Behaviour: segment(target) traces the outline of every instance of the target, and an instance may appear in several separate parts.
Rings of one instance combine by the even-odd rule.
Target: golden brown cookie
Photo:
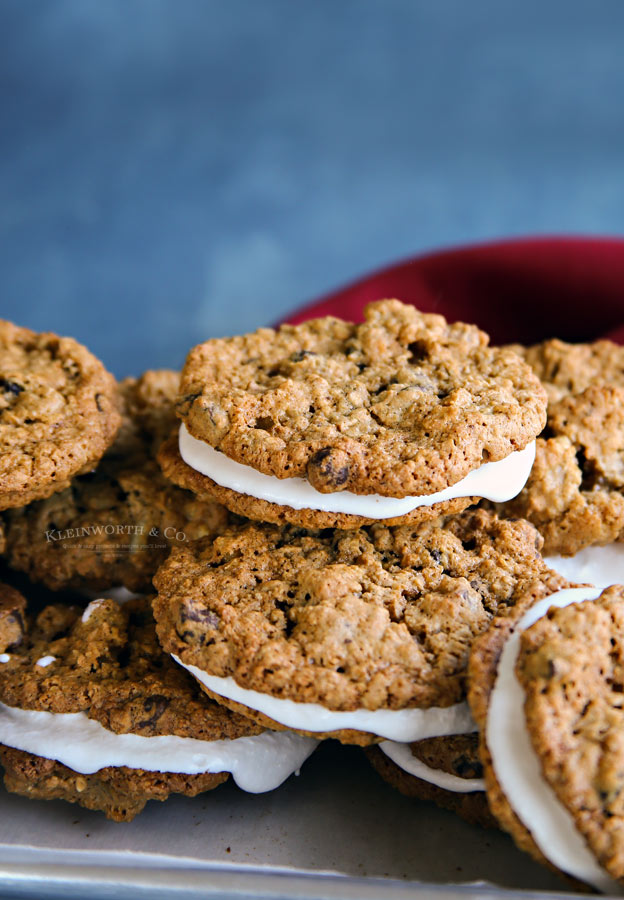
[[[197,689],[195,681],[163,652],[157,640],[149,599],[137,598],[123,605],[109,599],[94,600],[85,610],[75,606],[49,605],[35,616],[22,616],[22,634],[8,649],[9,659],[0,664],[0,701],[8,706],[59,713],[86,712],[110,730],[119,733],[131,732],[148,736],[168,734],[211,740],[221,737],[233,738],[249,733],[260,733],[258,726],[212,703]],[[37,665],[38,661],[51,657],[55,660],[45,666]]]
[[[106,767],[93,774],[79,774],[56,761],[0,745],[0,762],[5,769],[4,784],[8,791],[31,799],[44,800],[59,799],[75,803],[90,810],[103,811],[108,818],[118,822],[131,820],[142,811],[149,800],[165,801],[171,794],[180,794],[190,797],[213,789],[228,779],[228,773],[212,773],[190,774],[152,772],[121,767]]]
[[[98,722],[103,735],[191,738],[208,748],[213,741],[225,742],[262,735],[264,728],[212,701],[199,689],[194,679],[162,652],[157,640],[149,599],[140,597],[121,606],[109,599],[94,600],[86,609],[55,604],[26,619],[20,639],[0,656],[0,725],[0,757],[6,770],[6,788],[32,798],[47,799],[60,798],[102,811],[115,820],[129,820],[141,810],[149,798],[163,800],[172,792],[190,795],[213,788],[227,779],[227,771],[186,773],[166,770],[172,756],[164,751],[161,764],[152,768],[117,764],[89,770],[73,770],[68,764],[24,746],[9,728],[11,716],[27,710],[50,714],[81,714],[86,722]],[[60,722],[53,715],[47,721]]]
[[[523,633],[516,671],[526,694],[525,715],[533,746],[540,760],[543,777],[572,817],[577,829],[600,863],[613,878],[624,881],[624,711],[622,698],[624,693],[624,587],[612,586],[597,599],[553,610]]]
[[[138,379],[126,379],[120,386],[124,419],[118,437],[95,470],[75,478],[67,489],[51,497],[5,515],[6,555],[10,565],[52,589],[105,590],[120,585],[134,591],[151,590],[151,578],[173,544],[215,534],[228,522],[226,509],[209,499],[204,500],[171,484],[163,475],[154,457],[157,448],[175,421],[173,406],[179,382],[179,373],[162,370],[147,372]]]
[[[587,884],[609,891],[614,887],[608,878],[623,880],[622,813],[618,799],[617,779],[621,776],[621,695],[624,676],[622,648],[624,644],[624,588],[615,585],[597,597],[597,589],[570,590],[546,599],[529,613],[496,620],[475,643],[469,665],[470,688],[469,700],[481,734],[481,754],[490,809],[502,827],[511,834],[517,845],[541,862]],[[509,723],[502,726],[506,737],[502,742],[498,722],[503,703]],[[491,711],[495,688],[501,693]],[[519,767],[511,780],[509,765]],[[512,748],[501,756],[503,747]]]
[[[497,823],[490,813],[484,791],[457,792],[446,789],[408,772],[383,752],[382,747],[368,747],[365,751],[373,767],[386,782],[406,796],[416,799],[432,802],[457,814],[468,822],[486,827],[497,827]],[[409,748],[414,757],[429,767],[462,779],[478,779],[482,777],[482,767],[478,752],[478,736],[474,734],[432,738],[412,743]]]
[[[578,395],[592,385],[605,382],[618,387],[624,387],[624,347],[607,340],[601,340],[589,343],[570,344],[555,338],[526,348],[521,345],[512,345],[508,347],[526,360],[542,383],[547,393],[549,403],[555,403],[566,397]]]
[[[544,538],[544,553],[571,556],[587,546],[621,541],[624,536],[624,348],[607,341],[573,345],[555,339],[529,348],[512,348],[521,353],[544,383],[549,399],[547,427],[537,442],[536,461],[526,486],[516,498],[498,507],[502,514],[527,518],[539,529]]]
[[[519,594],[526,600],[549,593],[565,582],[545,565],[539,554],[541,539],[529,523],[502,521],[482,510],[423,525],[417,532],[406,526],[389,528],[379,525],[356,531],[305,532],[297,528],[250,524],[231,529],[216,538],[174,548],[153,580],[159,594],[153,602],[159,637],[165,650],[210,676],[233,679],[237,687],[301,704],[317,704],[332,712],[405,710],[452,706],[465,700],[467,658],[475,637],[486,629],[492,617],[513,609]],[[366,745],[379,739],[369,732],[341,728],[319,734]],[[273,727],[280,727],[274,719],[221,694],[219,701]]]
[[[366,321],[359,325],[332,318],[313,320],[297,326],[284,325],[277,331],[265,329],[240,337],[210,340],[190,352],[182,376],[178,414],[192,437],[256,472],[281,479],[302,478],[320,494],[350,493],[402,498],[435,493],[457,483],[486,462],[498,461],[527,446],[545,425],[545,393],[529,367],[512,351],[487,347],[488,337],[476,327],[460,323],[449,325],[442,316],[422,313],[393,299],[371,304],[365,310]],[[358,527],[364,514],[343,513],[344,520],[306,508],[299,517],[252,504],[245,499],[247,512],[274,522],[287,520],[310,527]],[[209,476],[201,482],[201,491],[214,492],[214,480]],[[219,498],[234,505],[231,491],[220,491]],[[431,518],[430,511],[417,511],[410,519]],[[240,498],[235,511],[244,512]]]
[[[180,454],[178,443],[178,433],[177,428],[160,447],[157,457],[165,476],[173,483],[197,496],[199,500],[221,504],[233,513],[248,519],[280,525],[293,525],[308,529],[338,528],[347,530],[374,524],[378,520],[364,516],[311,509],[295,509],[289,506],[268,501],[229,489],[218,484],[213,480],[185,463]],[[405,524],[415,525],[438,518],[443,514],[460,512],[479,501],[479,497],[462,497],[429,506],[418,507],[405,515],[382,520],[384,525]]]
[[[67,486],[71,478],[90,469],[96,464],[113,440],[120,423],[115,396],[115,381],[98,360],[82,345],[70,338],[62,338],[50,333],[39,334],[0,319],[0,509],[23,506],[31,501],[49,496]]]

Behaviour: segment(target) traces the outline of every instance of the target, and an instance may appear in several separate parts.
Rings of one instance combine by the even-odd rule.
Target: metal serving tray
[[[298,775],[273,793],[246,795],[231,782],[195,799],[175,797],[162,804],[152,802],[132,823],[114,824],[100,815],[63,802],[30,801],[0,792],[0,896],[16,897],[160,898],[237,897],[340,898],[415,897],[434,896],[441,900],[501,896],[543,897],[552,892],[566,892],[565,883],[516,850],[508,836],[468,825],[453,814],[405,798],[381,781],[359,749],[329,742],[321,746]]]

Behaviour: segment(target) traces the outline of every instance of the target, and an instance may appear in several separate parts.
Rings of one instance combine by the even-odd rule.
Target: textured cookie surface
[[[25,505],[35,499],[46,497],[66,486],[72,477],[94,466],[113,440],[120,423],[120,417],[116,405],[114,379],[88,350],[76,341],[49,333],[39,334],[0,319],[0,509]]]
[[[51,604],[36,616],[23,618],[21,633],[8,649],[8,660],[0,664],[0,701],[9,706],[58,713],[83,712],[111,732],[146,736],[174,735],[208,741],[235,738],[261,733],[262,727],[210,701],[188,674],[163,653],[157,640],[149,600],[141,597],[122,606],[107,598],[91,604],[87,615],[79,608]],[[107,768],[83,777],[57,762],[5,747],[2,751],[8,789],[33,797],[70,799],[92,809],[100,809],[113,818],[132,818],[149,799],[164,799],[173,792],[193,794],[214,787],[226,779],[226,774],[191,776],[174,773],[153,773],[121,767]],[[55,660],[43,667],[37,661],[52,656]]]
[[[482,510],[423,526],[417,532],[408,527],[374,526],[356,531],[305,532],[288,527],[250,525],[230,530],[214,540],[175,548],[154,579],[158,592],[153,605],[163,648],[214,676],[232,676],[240,686],[294,701],[319,703],[332,710],[393,709],[450,705],[464,699],[467,658],[474,638],[486,628],[492,616],[513,608],[518,592],[535,597],[556,589],[564,581],[546,567],[539,554],[540,536],[527,522],[501,521]]]
[[[0,745],[0,762],[5,769],[4,782],[7,790],[31,799],[48,800],[60,799],[78,804],[88,809],[101,811],[114,821],[129,821],[141,811],[149,800],[165,801],[171,794],[181,794],[191,797],[214,788],[228,779],[227,773],[203,773],[194,775],[136,770],[125,767],[106,767],[93,774],[79,774],[58,762]]]
[[[9,706],[60,713],[85,712],[115,733],[134,733],[146,736],[169,734],[206,740],[233,738],[261,731],[254,724],[213,703],[198,689],[195,681],[163,652],[157,640],[149,600],[140,598],[121,605],[108,599],[93,602],[84,616],[82,609],[55,604],[48,606],[34,617],[25,617],[21,636],[8,649],[9,661],[0,664],[0,701]],[[45,667],[37,665],[37,661],[51,655],[55,661]]]
[[[442,316],[422,313],[397,301],[383,301],[367,306],[365,324],[355,325],[332,317],[233,338],[207,341],[190,352],[183,373],[178,411],[192,435],[261,472],[279,477],[305,476],[316,490],[329,493],[343,490],[396,497],[432,493],[453,484],[486,461],[498,460],[525,446],[541,431],[545,422],[545,393],[528,365],[510,350],[489,348],[487,336],[476,327],[460,323],[449,325]]]
[[[518,676],[526,693],[525,715],[532,742],[540,760],[544,777],[572,816],[578,829],[602,866],[616,879],[624,879],[624,587],[610,587],[597,599],[553,610],[523,633],[517,667]]]
[[[185,463],[179,453],[177,429],[163,444],[158,453],[158,459],[166,477],[182,488],[191,491],[201,500],[218,502],[237,515],[257,521],[273,523],[279,525],[289,524],[309,529],[339,528],[349,530],[372,524],[377,520],[357,515],[308,509],[296,509],[240,493],[222,486]],[[414,525],[437,518],[441,515],[459,512],[478,502],[477,496],[450,500],[428,507],[422,506],[403,516],[383,520],[385,525],[404,524]]]
[[[589,343],[572,344],[556,339],[551,339],[532,346],[510,345],[511,349],[525,359],[543,384],[548,396],[549,403],[560,401],[566,397],[578,395],[597,382],[606,382],[619,387],[624,387],[624,347],[607,340],[602,340]]]
[[[161,370],[147,372],[139,380],[127,379],[120,387],[124,416],[121,432],[95,471],[75,478],[67,489],[25,508],[8,512],[5,517],[6,553],[11,565],[55,590],[71,588],[101,590],[120,585],[135,591],[150,590],[152,577],[173,543],[216,533],[227,521],[227,511],[214,501],[197,499],[196,495],[172,485],[163,475],[155,459],[157,447],[175,423],[173,407],[179,381],[178,373]]]
[[[26,602],[24,597],[15,588],[0,582],[0,654],[13,646],[21,643],[25,626],[25,618]]]
[[[496,822],[489,811],[486,796],[483,791],[460,793],[444,789],[408,773],[395,763],[378,747],[369,747],[365,751],[373,767],[384,780],[404,795],[416,799],[433,802],[442,807],[458,814],[468,822],[486,827],[496,827]],[[463,778],[472,779],[482,777],[482,767],[478,752],[478,737],[474,734],[432,738],[410,744],[413,756],[430,767]]]
[[[552,340],[524,350],[514,347],[525,356],[543,382],[549,397],[547,428],[537,442],[536,461],[526,486],[517,497],[498,508],[505,514],[526,517],[537,526],[544,538],[544,553],[572,555],[588,545],[610,543],[624,538],[624,348],[607,341],[577,345]]]

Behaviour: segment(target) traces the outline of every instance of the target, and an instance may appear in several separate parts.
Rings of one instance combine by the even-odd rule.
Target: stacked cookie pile
[[[62,594],[39,609],[9,585],[0,593],[0,751],[8,788],[31,797],[63,797],[120,819],[132,817],[149,799],[208,790],[232,775],[241,788],[256,791],[278,787],[324,739],[363,746],[379,774],[406,794],[436,801],[481,824],[501,824],[523,848],[574,877],[601,888],[624,875],[618,867],[620,755],[620,610],[624,589],[576,588],[569,579],[603,584],[586,567],[614,560],[624,520],[620,379],[624,380],[624,353],[611,344],[571,347],[554,340],[535,348],[491,348],[483,331],[389,300],[369,305],[362,325],[331,318],[203,343],[190,352],[182,373],[152,372],[117,385],[83,346],[5,324],[0,332],[0,507],[5,509],[1,541],[7,566]]]
[[[504,521],[483,510],[467,510],[484,498],[501,501],[515,496],[526,482],[535,454],[535,438],[546,422],[546,396],[535,374],[513,351],[489,348],[486,335],[474,326],[448,323],[393,300],[369,305],[363,325],[328,319],[202,344],[190,352],[182,375],[178,412],[181,422],[158,453],[164,472],[172,481],[203,499],[217,500],[245,520],[212,539],[176,547],[155,577],[157,630],[163,647],[200,681],[210,697],[268,727],[369,747],[372,762],[389,781],[419,796],[434,798],[474,821],[491,821],[481,784],[475,725],[466,702],[466,667],[472,644],[494,615],[514,605],[516,593],[537,598],[565,584],[536,554],[536,532],[524,522]]]
[[[10,571],[18,570],[61,595],[38,603],[29,586],[29,605],[15,588],[0,584],[0,754],[8,789],[32,798],[62,798],[105,813],[114,820],[130,820],[151,799],[163,800],[173,792],[190,796],[217,787],[231,775],[243,789],[256,792],[277,788],[311,754],[317,742],[288,733],[277,734],[210,700],[158,644],[151,606],[152,577],[177,540],[211,539],[229,524],[226,508],[174,486],[162,473],[154,455],[174,424],[179,375],[169,371],[149,372],[118,384],[95,358],[75,341],[30,332],[5,323],[0,328],[0,506],[4,509],[0,542]]]

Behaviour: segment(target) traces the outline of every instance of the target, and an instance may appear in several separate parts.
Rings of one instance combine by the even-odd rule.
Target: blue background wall
[[[179,365],[189,347],[205,337],[251,329],[367,270],[408,254],[455,243],[539,232],[623,233],[624,229],[624,4],[619,0],[522,0],[193,0],[1,0],[0,5],[0,76],[2,163],[0,170],[0,315],[31,326],[71,334],[86,342],[119,375],[161,365]]]

